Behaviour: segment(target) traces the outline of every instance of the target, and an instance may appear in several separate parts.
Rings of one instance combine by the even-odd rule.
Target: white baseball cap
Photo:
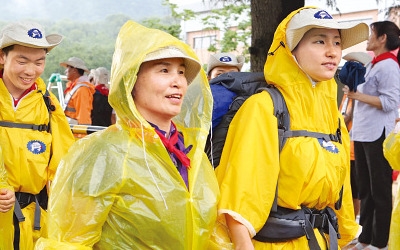
[[[195,78],[200,71],[201,67],[201,64],[195,59],[189,56],[185,55],[182,51],[175,47],[165,47],[147,54],[143,62],[153,61],[156,60],[168,58],[182,58],[184,59],[185,69],[185,76],[187,80],[188,84],[190,84]]]
[[[2,30],[0,34],[0,49],[13,45],[20,45],[33,48],[43,48],[49,51],[62,42],[63,36],[56,34],[51,34],[46,36],[44,28],[39,24],[34,22],[28,21],[19,21],[21,22],[11,23],[5,26]]]
[[[365,52],[351,52],[342,57],[344,60],[349,61],[356,61],[362,63],[364,66],[372,61],[372,56]]]
[[[369,33],[369,27],[366,23],[354,22],[339,22],[332,17],[329,13],[324,10],[310,7],[302,9],[296,14],[292,17],[288,24],[286,31],[286,39],[287,45],[292,52],[300,41],[306,32],[314,28],[319,28],[336,29],[340,30],[342,45],[342,49],[345,49],[368,39]]]
[[[67,61],[59,63],[61,64],[59,65],[65,67],[70,66],[76,68],[81,69],[88,73],[90,72],[88,68],[86,67],[85,62],[81,59],[77,57],[70,57]]]
[[[240,55],[237,56],[231,53],[215,53],[217,54],[210,55],[209,61],[207,67],[207,76],[215,67],[220,66],[233,66],[237,67],[239,71],[241,70],[245,61],[244,57]]]
[[[103,84],[108,84],[109,80],[109,71],[104,67],[100,67],[96,69],[95,70],[94,78],[96,83]]]

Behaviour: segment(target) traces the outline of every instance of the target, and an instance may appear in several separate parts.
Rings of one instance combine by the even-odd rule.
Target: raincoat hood
[[[264,72],[267,82],[276,85],[281,91],[288,105],[289,111],[291,118],[291,125],[292,129],[306,129],[310,131],[317,131],[321,128],[328,128],[325,123],[333,119],[321,119],[321,117],[329,116],[322,110],[330,110],[337,109],[337,85],[334,78],[325,81],[317,82],[313,82],[309,76],[301,69],[287,44],[287,28],[290,21],[298,12],[304,9],[316,7],[304,7],[292,12],[281,22],[276,30],[268,55],[264,68]],[[312,107],[320,111],[316,112],[310,112],[310,114],[319,114],[315,117],[308,117],[299,115],[305,112],[301,110],[311,110]],[[338,117],[333,124],[329,124],[330,131],[319,131],[326,133],[332,133],[337,126]],[[316,96],[315,93],[321,93],[321,96]]]
[[[147,28],[129,20],[121,29],[117,38],[111,71],[111,89],[109,97],[109,102],[116,112],[119,119],[118,124],[122,126],[138,127],[141,124],[146,127],[150,126],[138,112],[131,94],[137,79],[137,74],[141,65],[145,59],[147,55],[162,48],[169,47],[174,47],[182,51],[185,55],[198,61],[197,56],[188,45],[184,44],[174,37],[160,30]],[[180,115],[174,118],[174,122],[179,126],[202,128],[208,131],[210,124],[212,105],[212,96],[207,83],[207,79],[204,71],[200,70],[199,74],[191,83],[188,88],[184,101]]]

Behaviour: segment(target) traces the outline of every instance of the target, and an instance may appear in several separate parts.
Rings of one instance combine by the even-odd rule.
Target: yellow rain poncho
[[[334,142],[330,145],[325,145],[316,138],[310,137],[297,137],[288,139],[281,153],[279,153],[277,120],[273,113],[273,103],[268,93],[264,92],[252,96],[243,105],[231,122],[220,164],[216,169],[217,178],[220,186],[221,198],[218,208],[218,226],[213,234],[214,240],[221,245],[220,249],[232,248],[226,228],[224,216],[227,213],[247,227],[252,238],[262,228],[268,217],[274,200],[276,187],[278,187],[278,206],[299,210],[301,204],[311,208],[322,209],[328,206],[333,208],[335,203],[339,198],[339,192],[344,184],[343,204],[340,210],[335,210],[339,220],[340,247],[354,239],[358,229],[354,216],[350,183],[349,136],[342,117],[338,110],[336,98],[337,94],[337,84],[333,79],[313,84],[310,79],[299,67],[289,49],[279,44],[286,41],[286,28],[289,21],[296,12],[292,12],[278,27],[270,51],[275,51],[266,61],[264,72],[267,82],[274,84],[282,93],[287,104],[290,115],[291,130],[305,130],[327,134],[336,134],[340,122],[343,143]],[[266,243],[252,240],[256,249],[309,249],[306,236],[291,241],[278,243]],[[313,230],[322,249],[326,249],[324,241],[317,229]]]
[[[51,132],[0,126],[0,146],[3,152],[0,156],[4,161],[5,168],[8,176],[7,181],[9,185],[13,187],[15,192],[23,192],[31,194],[37,194],[43,189],[47,182],[53,180],[56,171],[61,158],[75,141],[64,113],[56,97],[50,92],[51,102],[55,109],[50,116],[42,94],[46,92],[46,86],[42,78],[36,78],[37,90],[32,91],[22,98],[14,110],[13,101],[2,79],[0,79],[0,120],[16,123],[35,124],[48,124],[50,119]],[[46,216],[46,212],[42,209],[41,214],[41,230],[33,230],[33,225],[35,206],[35,201],[21,210],[25,217],[25,221],[19,223],[21,232],[20,243],[21,249],[33,249],[34,241],[42,235],[46,235],[46,227],[44,224]],[[12,223],[4,223],[0,217],[0,231],[14,232],[14,227]],[[8,244],[14,240],[3,234],[0,238],[0,249],[5,249],[2,244]]]
[[[49,239],[39,239],[36,249],[165,249],[206,249],[217,214],[216,205],[219,192],[214,172],[204,152],[204,148],[211,121],[212,98],[205,74],[202,70],[188,88],[180,115],[174,118],[174,122],[184,137],[185,146],[194,145],[188,155],[191,161],[188,189],[168,153],[154,129],[138,112],[131,95],[140,65],[148,53],[169,46],[176,47],[192,58],[198,58],[189,46],[162,31],[146,28],[129,20],[121,29],[117,38],[111,71],[111,89],[109,100],[117,115],[117,124],[78,141],[62,162],[53,185],[49,205]]]
[[[398,122],[394,130],[388,136],[385,140],[383,144],[383,151],[386,158],[390,164],[393,169],[400,171],[400,155],[399,157],[400,149],[400,122]],[[397,189],[396,196],[394,201],[391,222],[390,228],[389,243],[389,250],[396,250],[400,245],[400,184],[398,184]],[[400,178],[398,176],[397,181],[399,182]]]

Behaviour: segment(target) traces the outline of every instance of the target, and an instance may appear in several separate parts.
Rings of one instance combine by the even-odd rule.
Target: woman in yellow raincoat
[[[314,233],[317,243],[321,249],[334,249],[344,245],[353,240],[358,230],[354,215],[350,183],[349,135],[337,106],[337,85],[333,78],[341,58],[342,50],[363,41],[368,38],[368,25],[361,23],[338,23],[324,10],[311,7],[306,7],[292,12],[277,28],[267,59],[264,70],[266,80],[277,87],[282,93],[287,104],[290,116],[290,129],[330,134],[331,138],[342,139],[333,141],[311,136],[289,137],[280,153],[279,150],[277,120],[273,113],[273,104],[269,94],[264,92],[251,96],[238,111],[230,125],[220,164],[216,169],[217,178],[220,186],[221,200],[218,206],[218,225],[213,234],[214,241],[220,245],[220,249],[308,249],[310,241],[304,236],[281,242],[263,242],[253,238],[263,227],[269,216],[277,188],[277,206],[297,210],[302,206],[323,211],[328,207],[334,211],[338,219],[340,237],[335,246],[334,235],[323,235],[332,242],[326,243],[316,227]],[[341,209],[335,210],[335,203],[340,199],[342,186],[343,190]],[[307,231],[307,237],[312,235]]]
[[[110,103],[116,112],[118,118],[116,124],[102,131],[79,140],[62,162],[53,185],[49,205],[49,239],[39,239],[35,249],[188,249],[206,249],[216,217],[216,205],[219,193],[218,186],[213,170],[204,151],[205,143],[210,125],[212,105],[211,94],[205,73],[201,70],[195,54],[189,46],[168,34],[158,30],[146,28],[129,20],[121,29],[117,38],[111,71],[111,82]],[[172,123],[183,136],[185,149],[189,162],[182,164],[185,160],[177,160],[173,149],[163,145],[164,134],[160,135],[160,129],[167,132]],[[179,71],[185,72],[185,84],[179,87],[172,83],[167,93],[159,89],[165,80],[154,82],[153,74],[164,73],[165,79],[175,72],[174,63],[169,60],[159,59],[164,57],[174,57],[184,62],[184,68]],[[149,96],[146,101],[141,94],[145,88]],[[186,178],[181,169],[188,165]],[[154,103],[154,94],[159,98],[159,103]],[[168,113],[172,106],[175,112]],[[167,121],[167,128],[161,129]],[[148,69],[155,64],[160,66]],[[143,85],[144,78],[149,81]],[[177,63],[182,69],[182,62]]]

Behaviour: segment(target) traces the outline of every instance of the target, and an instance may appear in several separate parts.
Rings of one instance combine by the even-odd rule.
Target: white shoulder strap
[[[86,87],[90,87],[83,83],[79,83],[75,85],[74,88],[72,88],[70,92],[67,93],[64,99],[64,105],[65,103],[64,108],[65,106],[64,111],[67,106],[70,100],[76,91],[81,87],[85,86]]]

